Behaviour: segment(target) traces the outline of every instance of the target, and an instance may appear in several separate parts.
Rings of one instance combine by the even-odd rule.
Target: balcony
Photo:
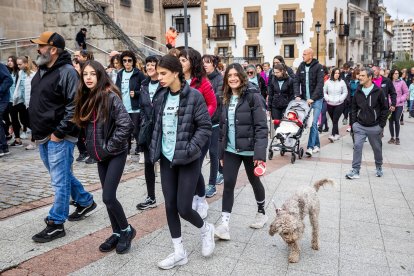
[[[216,26],[208,26],[208,39],[225,40],[235,39],[236,37],[236,25],[218,25]]]
[[[274,35],[277,36],[287,36],[285,37],[292,36],[296,36],[303,35],[303,21],[287,21],[283,22],[274,22]]]
[[[349,28],[349,39],[354,40],[362,40],[363,38],[361,34],[361,30],[354,27],[350,27],[352,28]]]
[[[349,24],[339,24],[338,27],[338,34],[340,37],[349,36],[350,34],[350,28]]]

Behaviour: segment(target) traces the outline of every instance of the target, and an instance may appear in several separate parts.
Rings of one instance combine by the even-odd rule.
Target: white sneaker
[[[26,132],[22,132],[20,135],[20,138],[23,139],[27,139],[28,137]]]
[[[172,253],[162,261],[158,262],[158,267],[165,270],[174,268],[175,266],[179,266],[184,265],[188,262],[187,253],[188,252],[184,251],[183,255],[179,255],[174,253]]]
[[[208,223],[209,230],[204,233],[201,234],[202,240],[202,254],[204,257],[208,257],[209,256],[213,253],[215,246],[215,242],[214,238],[215,232],[215,228],[213,224]]]
[[[192,207],[193,210],[197,211],[198,205],[198,196],[193,196]]]
[[[144,164],[145,160],[144,158],[144,154],[140,154],[139,159],[139,164]]]
[[[229,227],[230,226],[223,224],[221,224],[215,228],[215,237],[216,237],[222,240],[230,240]]]
[[[332,135],[331,134],[328,138],[331,143],[333,143],[335,141],[335,137]]]
[[[314,146],[313,151],[312,149],[312,153],[316,153],[320,152],[320,148],[318,146]]]
[[[308,148],[305,153],[307,156],[308,157],[312,157],[312,152],[313,152],[311,148]]]
[[[268,219],[267,215],[266,215],[262,213],[258,212],[255,217],[255,218],[254,222],[250,225],[251,228],[258,229],[263,228],[266,223]]]
[[[204,198],[204,201],[199,201],[198,204],[196,211],[197,211],[202,219],[205,219],[207,217],[208,213],[209,206],[207,201]]]
[[[36,149],[36,145],[34,144],[29,144],[28,147],[27,145],[25,149],[28,150],[32,150]]]
[[[340,135],[338,134],[334,136],[334,140],[336,141],[340,139]]]
[[[351,131],[351,127],[348,127],[346,131],[349,132]]]

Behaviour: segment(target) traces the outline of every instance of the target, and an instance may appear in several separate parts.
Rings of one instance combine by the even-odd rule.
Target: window
[[[295,20],[296,22],[296,10],[283,10],[283,34],[295,34],[296,32],[296,25]]]
[[[258,28],[259,26],[259,17],[258,12],[247,12],[247,28]]]
[[[184,17],[180,16],[179,17],[175,16],[173,16],[173,24],[175,25],[176,29],[179,33],[183,33],[184,31]],[[189,33],[191,29],[190,26],[190,18],[191,17],[187,16],[187,25],[188,31]]]
[[[218,50],[218,56],[227,57],[228,55],[228,47],[219,47]]]
[[[146,12],[151,12],[151,14],[154,10],[153,4],[153,0],[145,0],[144,4],[144,8]]]
[[[218,24],[217,31],[217,37],[220,38],[228,38],[229,36],[229,15],[227,14],[218,14],[217,17],[217,26]]]
[[[284,58],[294,58],[294,45],[284,45]]]
[[[131,7],[131,0],[121,0],[120,3],[121,6],[130,7]]]
[[[331,40],[329,43],[328,49],[329,53],[329,59],[333,59],[334,57],[334,44]]]
[[[246,53],[247,51],[247,57],[250,58],[256,58],[258,56],[259,46],[255,45],[256,46],[246,46],[247,48]]]

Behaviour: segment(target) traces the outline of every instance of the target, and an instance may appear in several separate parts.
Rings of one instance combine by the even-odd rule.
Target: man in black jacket
[[[354,134],[354,148],[352,165],[352,169],[346,176],[347,179],[353,179],[360,178],[359,171],[360,171],[363,146],[367,137],[374,152],[374,155],[376,167],[376,176],[380,178],[383,174],[382,167],[383,160],[382,155],[382,141],[381,141],[383,130],[386,124],[388,110],[382,90],[375,85],[372,80],[374,74],[372,69],[368,68],[363,68],[360,72],[359,78],[361,86],[357,89],[353,98],[350,118],[351,122],[352,130]]]
[[[76,42],[77,42],[79,47],[85,50],[86,48],[86,37],[87,29],[85,28],[81,28],[81,30],[77,33],[76,38]]]
[[[78,128],[71,122],[74,111],[74,98],[77,90],[79,78],[78,74],[71,64],[71,55],[65,50],[65,39],[56,32],[43,32],[38,39],[31,40],[32,43],[38,44],[38,56],[36,62],[40,68],[33,78],[29,108],[29,112],[33,137],[39,145],[40,156],[51,177],[51,183],[55,192],[54,202],[45,221],[47,225],[45,229],[32,237],[33,241],[44,243],[65,236],[64,223],[67,219],[71,221],[80,220],[88,213],[97,207],[91,194],[85,191],[83,186],[72,174],[71,167],[73,160],[73,153],[78,134]],[[70,196],[74,201],[77,207],[75,212],[68,216]]]
[[[318,119],[322,109],[323,99],[324,73],[323,67],[317,60],[313,58],[313,50],[309,48],[303,51],[303,62],[300,64],[296,73],[295,92],[296,100],[306,100],[309,105],[313,107],[313,120],[309,136],[306,155],[311,158],[313,154],[319,152],[320,148],[320,143],[318,129]]]

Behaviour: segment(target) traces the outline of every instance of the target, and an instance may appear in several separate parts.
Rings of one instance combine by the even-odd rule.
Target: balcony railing
[[[349,36],[350,35],[350,31],[349,24],[339,24],[338,29],[338,35],[341,37],[345,36]]]
[[[303,21],[285,21],[283,22],[274,22],[274,35],[277,36],[298,36],[303,34]]]
[[[236,25],[219,25],[215,26],[208,26],[208,38],[211,39],[226,40],[235,39],[236,37]]]

